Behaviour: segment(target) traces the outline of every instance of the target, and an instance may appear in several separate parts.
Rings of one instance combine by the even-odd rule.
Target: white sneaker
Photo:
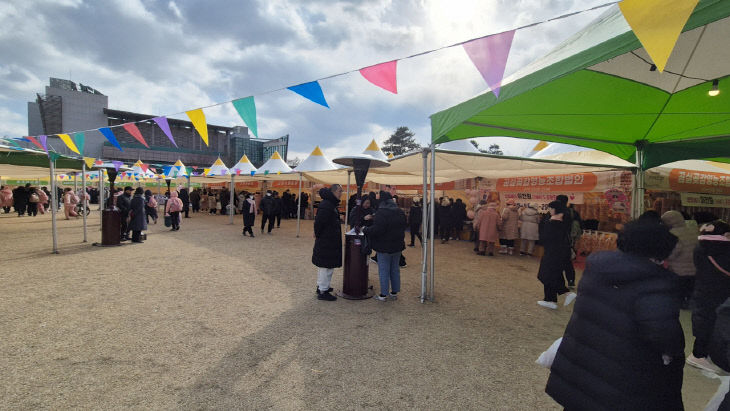
[[[558,308],[557,303],[540,300],[540,301],[537,302],[537,304],[543,307],[555,310],[556,309]]]
[[[387,296],[382,296],[378,294],[375,294],[373,298],[377,300],[378,301],[385,301],[387,300]]]
[[[396,300],[398,299],[398,295],[396,294],[389,294],[389,298],[392,300]]]
[[[686,359],[686,363],[694,367],[707,371],[720,375],[726,375],[726,373],[712,362],[709,357],[699,358],[695,357],[692,353]]]
[[[573,292],[571,292],[567,294],[564,302],[564,306],[567,306],[574,302],[574,301],[577,296],[577,294]]]

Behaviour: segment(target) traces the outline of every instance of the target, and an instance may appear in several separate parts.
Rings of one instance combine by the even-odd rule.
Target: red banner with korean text
[[[456,186],[456,181],[440,183],[435,184],[435,190],[454,190]],[[417,190],[421,191],[423,187],[421,183],[418,185],[397,185],[393,186],[397,190]],[[428,187],[430,190],[430,182]]]
[[[721,194],[730,194],[730,175],[726,174],[701,171],[694,171],[682,169],[671,169],[669,176],[669,186],[671,190],[682,192]]]
[[[598,179],[594,173],[576,173],[572,174],[550,175],[526,177],[504,178],[497,179],[497,191],[504,192],[530,192],[534,191],[541,192],[585,192],[594,191],[597,185]]]

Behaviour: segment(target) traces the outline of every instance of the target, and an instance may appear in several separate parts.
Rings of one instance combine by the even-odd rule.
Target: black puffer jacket
[[[363,228],[363,233],[366,234],[373,250],[384,253],[394,253],[399,252],[405,249],[404,233],[407,225],[405,214],[395,203],[392,199],[383,201],[381,197],[379,207],[374,216],[374,222],[372,226]]]
[[[339,212],[337,208],[339,201],[328,188],[322,188],[319,192],[322,200],[319,204],[314,223],[315,244],[313,249],[312,262],[315,266],[325,268],[332,268],[341,267],[342,263],[342,240],[340,224]]]
[[[680,299],[677,276],[647,259],[618,251],[593,253],[589,258],[579,288],[574,310],[553,363],[545,391],[567,410],[683,410],[681,391],[684,361],[684,336],[679,320]],[[662,354],[672,358],[668,365],[664,365]]]
[[[264,196],[261,200],[260,204],[260,208],[264,216],[267,216],[274,215],[275,201],[272,196],[268,195],[264,195]]]
[[[716,319],[716,309],[730,297],[730,276],[718,270],[710,260],[709,256],[724,270],[730,272],[730,241],[723,240],[724,236],[700,236],[700,241],[694,252],[694,263],[696,268],[695,285],[693,293],[694,308],[692,314],[692,323],[693,335],[701,342],[707,344],[710,340]],[[711,241],[710,238],[717,238]]]

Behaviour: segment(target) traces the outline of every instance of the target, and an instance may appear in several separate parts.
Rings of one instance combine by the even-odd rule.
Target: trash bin
[[[343,287],[341,296],[346,299],[366,299],[372,297],[372,293],[369,292],[368,285],[368,256],[362,253],[362,241],[365,237],[361,234],[345,234],[345,258],[343,278]]]
[[[111,246],[120,245],[121,214],[118,210],[108,209],[102,210],[102,239],[101,246]]]

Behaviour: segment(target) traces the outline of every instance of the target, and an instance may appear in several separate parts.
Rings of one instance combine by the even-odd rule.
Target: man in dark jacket
[[[666,226],[655,223],[638,221],[626,224],[618,239],[618,251],[594,253],[589,258],[580,284],[574,310],[551,368],[545,391],[567,410],[683,410],[681,393],[684,361],[684,335],[679,319],[680,300],[678,276],[659,265],[670,254],[677,241]]]
[[[394,202],[390,193],[386,191],[380,191],[379,207],[374,216],[374,225],[363,228],[363,233],[367,236],[373,250],[378,251],[378,268],[380,283],[380,295],[376,295],[375,299],[384,302],[389,294],[393,300],[397,298],[397,294],[400,290],[400,269],[399,264],[401,253],[405,248],[404,234],[407,225],[405,213]]]
[[[22,186],[17,186],[13,191],[13,204],[14,210],[18,213],[18,217],[22,217],[25,213],[27,206],[29,197],[29,193],[27,192],[26,188]]]
[[[129,232],[127,220],[131,206],[131,202],[133,187],[129,186],[126,186],[122,195],[119,196],[116,203],[117,208],[119,208],[120,214],[121,223],[120,228],[120,238],[123,242],[129,240],[128,232]]]
[[[274,191],[273,194],[274,205],[273,214],[276,221],[276,228],[280,228],[281,221],[282,215],[284,208],[284,204],[282,199],[279,195],[278,191]]]
[[[410,233],[411,240],[409,246],[411,247],[415,247],[415,238],[417,237],[422,245],[423,241],[420,231],[422,223],[422,209],[419,201],[414,200],[410,209],[408,217],[408,222]]]
[[[197,188],[190,193],[190,201],[192,208],[193,213],[196,213],[200,211],[200,201],[201,199],[200,194],[200,190]]]
[[[183,204],[183,208],[184,216],[185,218],[189,218],[190,201],[189,193],[187,188],[183,187],[179,192],[179,197],[181,200]]]
[[[146,218],[144,190],[140,187],[137,187],[133,197],[130,202],[130,221],[128,225],[128,230],[132,232],[132,242],[137,243],[144,243],[141,239],[141,232],[147,229]]]
[[[315,240],[312,258],[312,263],[318,268],[317,289],[317,296],[319,300],[332,301],[338,299],[331,294],[332,288],[330,288],[331,279],[335,268],[342,266],[342,243],[339,212],[338,207],[343,188],[338,184],[334,184],[329,188],[321,188],[319,193],[322,200],[319,204],[314,223],[314,230]]]
[[[260,206],[262,212],[261,233],[265,232],[264,231],[264,226],[268,220],[268,232],[270,235],[274,225],[274,212],[275,202],[272,196],[271,190],[267,190],[265,196],[261,199]]]

